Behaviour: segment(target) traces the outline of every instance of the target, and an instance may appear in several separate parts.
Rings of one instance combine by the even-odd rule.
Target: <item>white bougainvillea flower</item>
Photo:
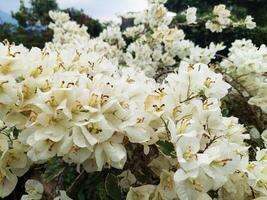
[[[134,173],[133,175],[130,170],[127,170],[123,171],[119,176],[118,174],[118,178],[120,178],[119,184],[123,189],[127,189],[131,187],[130,186],[136,183],[136,180],[137,182],[135,175],[134,177]]]
[[[17,183],[17,176],[21,176],[25,174],[28,170],[29,168],[29,164],[28,159],[24,152],[25,149],[22,149],[22,146],[16,141],[14,141],[13,146],[13,148],[10,148],[3,153],[2,153],[0,161],[0,197],[3,198],[9,195],[14,189]]]
[[[186,173],[182,170],[177,170],[177,171],[174,176],[174,179],[176,187],[176,191],[177,195],[180,199],[191,200],[197,199],[201,194],[208,192],[211,188],[213,183],[212,184],[212,179],[204,174],[204,173],[200,171],[198,175],[187,173]]]
[[[267,192],[266,187],[267,184],[266,179],[267,159],[267,150],[265,149],[261,149],[263,150],[258,149],[256,156],[256,161],[254,161],[250,162],[247,166],[248,179],[248,183],[253,189],[257,191],[263,196],[267,196]]]
[[[11,193],[17,182],[17,176],[21,176],[28,170],[31,163],[43,163],[56,155],[68,164],[76,164],[78,172],[81,165],[89,173],[112,167],[123,170],[128,157],[132,158],[131,151],[127,153],[128,146],[142,146],[146,155],[153,152],[154,145],[160,148],[158,139],[174,147],[166,158],[160,151],[158,156],[148,165],[160,179],[159,185],[146,185],[130,189],[126,199],[151,200],[163,199],[170,200],[178,199],[185,200],[210,200],[209,191],[217,191],[231,197],[234,190],[239,192],[241,197],[246,197],[248,187],[252,187],[258,197],[266,195],[266,150],[258,150],[255,161],[248,162],[248,148],[243,140],[250,139],[236,117],[224,117],[220,105],[231,86],[223,80],[223,75],[214,71],[211,61],[217,57],[217,52],[225,48],[222,43],[201,47],[186,39],[184,31],[170,25],[173,18],[160,0],[150,0],[147,10],[126,15],[133,20],[133,25],[122,32],[119,26],[110,25],[97,38],[91,39],[85,26],[70,20],[69,14],[54,11],[48,12],[53,21],[49,26],[55,33],[52,42],[46,43],[43,50],[34,47],[29,50],[21,45],[17,46],[6,42],[0,44],[0,117],[6,127],[17,130],[10,134],[0,133],[0,197],[5,197]],[[267,109],[266,102],[266,46],[257,47],[250,41],[238,40],[233,43],[228,56],[220,64],[233,78],[237,78],[247,88],[246,97],[250,98],[248,103],[260,107],[264,113]],[[237,22],[232,20],[230,11],[222,4],[214,7],[213,14],[206,23],[206,27],[213,32],[219,32],[228,27],[242,25],[252,29],[255,25],[251,16],[242,21]],[[22,198],[29,199],[40,199],[43,188],[33,181],[29,181],[25,186],[29,193]],[[130,187],[133,183],[140,184],[131,173],[122,174],[122,187]],[[192,7],[185,12],[188,25],[196,23],[196,8]],[[70,199],[63,190],[57,199]],[[238,173],[246,174],[247,178],[234,177]],[[165,71],[173,70],[165,79]],[[263,131],[262,140],[266,139]]]
[[[2,157],[2,156],[9,148],[8,137],[2,134],[0,134],[0,157]]]
[[[198,139],[195,137],[182,137],[177,141],[176,146],[176,152],[178,161],[181,167],[189,171],[193,170],[197,168],[198,168],[198,161],[197,152],[198,152],[200,148],[200,144],[199,139]]]
[[[248,185],[247,178],[248,178],[246,174],[238,172],[230,176],[230,179],[220,188],[218,192],[219,198],[230,199],[235,199],[239,200],[248,199],[252,199],[252,192],[250,186]]]
[[[169,199],[167,200],[177,199],[175,184],[173,177],[173,174],[174,173],[163,170],[160,176],[160,182],[156,189],[155,194],[153,199]]]
[[[246,17],[244,22],[246,26],[246,28],[250,29],[254,29],[256,27],[256,23],[254,22],[253,21],[253,17],[249,15],[247,16]]]
[[[127,195],[126,199],[129,200],[149,200],[154,192],[156,187],[153,185],[143,185],[145,186],[135,187],[131,187]]]
[[[67,197],[66,191],[62,190],[58,191],[60,192],[60,195],[53,199],[56,200],[72,200],[68,195]]]
[[[126,151],[125,147],[121,144],[116,143],[112,142],[106,142],[96,146],[95,153],[96,164],[97,164],[99,172],[101,170],[106,162],[110,165],[116,168],[121,169],[122,169],[126,161]]]
[[[186,19],[187,24],[196,24],[197,17],[196,16],[197,8],[193,7],[190,7],[185,11]]]
[[[28,195],[23,195],[21,199],[24,200],[41,200],[43,195],[44,189],[42,184],[38,181],[33,179],[30,179],[26,181],[25,186],[25,190],[27,194]]]
[[[16,88],[15,83],[16,82],[12,76],[8,76],[9,75],[5,76],[1,76],[0,81],[0,103],[5,104],[15,104],[17,102],[18,98],[18,88]]]
[[[2,169],[2,167],[0,167],[0,197],[3,198],[9,195],[15,188],[17,183],[17,179],[16,175],[12,174],[11,172],[6,169]]]

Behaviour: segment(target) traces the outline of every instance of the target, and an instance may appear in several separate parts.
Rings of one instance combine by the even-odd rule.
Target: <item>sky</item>
[[[101,21],[112,20],[119,20],[116,16],[117,14],[121,14],[125,13],[129,11],[139,11],[144,9],[147,8],[147,0],[57,0],[59,7],[63,9],[66,8],[73,7],[79,9],[83,9],[85,13],[94,18],[100,19]],[[19,0],[0,0],[0,10],[1,10],[7,13],[18,10],[19,6]]]

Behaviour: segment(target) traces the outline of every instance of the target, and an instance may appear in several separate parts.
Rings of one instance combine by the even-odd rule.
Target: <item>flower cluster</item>
[[[68,14],[61,12],[51,11],[50,10],[49,15],[51,18],[55,23],[53,23],[49,24],[49,27],[54,33],[52,42],[47,43],[47,46],[49,46],[59,49],[57,48],[62,48],[62,49],[66,48],[66,44],[70,43],[74,46],[80,47],[81,44],[85,44],[89,42],[90,37],[87,32],[87,27],[83,25],[81,26],[76,23],[77,22],[71,21],[70,22],[70,18]]]
[[[210,63],[214,59],[217,52],[225,48],[222,44],[211,43],[209,47],[203,48],[186,39],[184,32],[176,27],[170,27],[172,19],[167,10],[160,1],[151,0],[148,10],[137,13],[131,13],[126,16],[133,19],[133,25],[122,31],[119,26],[110,25],[97,38],[91,39],[85,27],[71,21],[67,14],[59,12],[49,12],[54,22],[48,26],[54,31],[53,41],[47,43],[44,49],[34,48],[28,49],[21,45],[17,46],[6,42],[0,44],[0,119],[3,123],[0,133],[0,197],[7,197],[14,189],[17,182],[17,176],[21,176],[34,164],[44,163],[55,157],[61,158],[66,164],[75,164],[78,172],[81,168],[85,169],[88,173],[113,168],[120,170],[125,168],[131,154],[129,146],[137,144],[144,149],[144,155],[148,155],[156,147],[158,152],[147,166],[157,176],[158,182],[149,184],[140,182],[129,169],[118,176],[121,180],[119,184],[125,190],[129,189],[127,200],[158,199],[208,200],[214,198],[211,193],[216,191],[218,199],[244,199],[267,198],[266,184],[266,149],[259,149],[255,158],[251,157],[247,141],[251,138],[236,117],[223,116],[221,107],[223,99],[231,88],[221,73],[217,73]],[[236,40],[229,50],[229,55],[218,64],[229,75],[242,84],[245,89],[241,93],[248,99],[250,104],[259,106],[266,113],[266,48],[263,44],[259,49],[248,40]],[[212,10],[216,20],[207,22],[207,27],[213,31],[220,31],[232,23],[229,10],[223,5],[218,5]],[[26,194],[23,198],[42,198],[44,190],[40,183],[31,180],[26,183]],[[188,24],[196,24],[196,8],[190,7],[185,13]],[[167,69],[171,69],[163,79],[157,79],[158,73]],[[251,17],[247,17],[245,21],[249,29],[254,26]],[[58,199],[69,199],[65,191],[61,191]],[[266,132],[262,132],[262,138],[266,144]],[[165,143],[169,147],[162,152]]]
[[[129,37],[133,40],[126,49],[126,53],[124,56],[124,60],[128,66],[139,68],[147,72],[148,75],[153,75],[164,66],[165,68],[168,67],[178,66],[180,61],[186,61],[192,64],[198,63],[199,62],[207,64],[215,57],[216,52],[224,49],[225,47],[221,44],[217,44],[211,43],[209,47],[204,48],[200,47],[189,40],[185,39],[185,35],[184,32],[176,27],[171,27],[169,26],[173,18],[168,13],[165,7],[162,4],[154,3],[150,5],[149,9],[139,13],[132,13],[126,16],[124,16],[134,20],[134,26],[126,28],[126,30],[122,33],[127,37]],[[191,20],[191,24],[195,22],[194,13],[197,11],[193,8],[190,8],[186,13],[188,20]]]
[[[154,81],[139,73],[135,75],[134,70],[123,70],[119,75],[115,66],[105,58],[98,55],[94,52],[88,53],[68,50],[60,52],[42,50],[35,48],[22,51],[18,48],[10,44],[2,45],[2,52],[9,52],[7,56],[3,53],[2,59],[6,62],[1,65],[9,67],[2,77],[2,90],[1,113],[2,117],[7,124],[22,130],[18,137],[20,141],[29,146],[27,154],[33,162],[44,161],[56,155],[63,156],[66,161],[87,165],[88,171],[101,170],[105,163],[118,168],[122,168],[126,160],[126,152],[123,144],[125,137],[132,142],[141,143],[148,143],[155,138],[153,131],[148,125],[152,118],[144,112],[142,103],[148,94],[155,88]],[[19,67],[24,63],[23,68]]]
[[[265,78],[267,70],[266,66],[267,60],[266,56],[267,50],[266,45],[261,45],[259,48],[254,45],[251,40],[247,40],[243,39],[244,40],[237,40],[233,42],[231,47],[229,51],[228,57],[224,59],[220,64],[231,76],[233,78],[240,83],[243,87],[243,91],[244,95],[250,98],[249,101],[250,104],[258,106],[264,111],[262,112],[267,112],[266,101],[266,78]]]
[[[215,6],[213,10],[214,19],[212,20],[208,20],[206,23],[206,28],[212,31],[213,32],[222,32],[222,28],[223,29],[230,25],[231,21],[229,17],[230,17],[231,13],[230,12],[228,9],[226,9],[225,5],[221,4],[216,6]]]
[[[267,149],[257,150],[256,160],[249,163],[248,167],[247,165],[248,182],[255,192],[258,192],[260,196],[267,196],[267,190],[266,186],[267,186],[266,174],[267,164],[266,166],[267,158]]]
[[[196,14],[197,12],[197,8],[193,7],[189,7],[184,13],[186,17],[186,23],[189,24],[196,24],[197,22],[196,23],[197,18]]]
[[[207,29],[208,29],[212,32],[222,32],[223,29],[233,26],[234,27],[240,26],[244,26],[249,29],[252,29],[256,27],[256,23],[254,21],[253,23],[253,18],[251,16],[247,16],[244,20],[237,21],[233,21],[230,17],[231,17],[231,13],[230,10],[226,9],[226,6],[222,4],[215,6],[213,10],[213,15],[212,19],[208,20],[205,25]]]
[[[43,162],[55,156],[63,157],[66,162],[81,165],[89,172],[103,169],[106,164],[119,169],[123,168],[127,158],[125,146],[125,141],[142,144],[145,146],[153,144],[159,139],[164,140],[170,140],[175,146],[178,162],[180,166],[175,174],[174,179],[178,187],[189,184],[191,191],[177,191],[178,195],[195,195],[199,192],[206,192],[211,189],[220,187],[227,180],[227,176],[239,168],[239,164],[246,155],[246,148],[243,144],[243,140],[246,136],[242,135],[243,129],[237,122],[236,118],[223,118],[219,107],[221,98],[226,95],[229,85],[224,82],[221,75],[213,72],[204,64],[191,65],[187,63],[182,63],[177,74],[170,74],[160,86],[152,79],[147,77],[141,72],[137,72],[131,68],[118,69],[104,57],[99,55],[95,52],[61,51],[42,50],[35,48],[29,50],[21,46],[16,46],[7,43],[1,45],[2,59],[2,86],[1,115],[8,127],[15,127],[21,131],[18,136],[18,140],[27,146],[27,155],[32,162]],[[205,188],[202,178],[206,174],[211,180],[210,188]],[[167,120],[167,127],[163,126]],[[195,197],[187,197],[191,200]],[[205,169],[210,169],[206,173]]]
[[[25,153],[27,149],[19,140],[15,139],[15,138],[12,131],[3,130],[7,127],[1,127],[0,142],[0,197],[4,197],[9,195],[15,188],[18,180],[17,176],[20,177],[24,175],[28,170],[30,166],[30,162],[28,158]]]
[[[186,199],[193,200],[211,190],[216,190],[225,184],[229,176],[238,170],[242,170],[248,161],[247,148],[242,140],[250,138],[244,133],[244,128],[239,124],[237,119],[233,117],[227,118],[222,116],[220,108],[220,99],[227,94],[228,84],[222,81],[222,76],[211,71],[207,65],[201,64],[191,65],[183,62],[180,66],[177,74],[169,74],[165,81],[160,89],[146,99],[145,104],[148,111],[152,112],[165,122],[165,127],[158,130],[160,140],[166,140],[172,142],[176,151],[177,163],[173,166],[177,169],[173,174],[173,180],[172,195],[177,196],[181,199]],[[163,199],[172,199],[174,198],[163,196],[166,194],[161,194]],[[164,193],[172,194],[165,190]]]

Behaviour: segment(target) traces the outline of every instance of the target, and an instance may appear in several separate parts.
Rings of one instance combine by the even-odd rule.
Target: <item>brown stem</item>
[[[217,54],[216,52],[215,56],[222,58],[229,61],[229,62],[234,63],[234,62],[227,57],[221,54]]]
[[[1,128],[0,131],[0,132],[6,129],[8,127],[6,126],[5,126]]]
[[[169,73],[173,73],[175,71],[171,70],[167,70],[165,71],[164,71],[158,74],[153,78],[157,81],[158,81],[158,80],[161,76],[169,74]]]
[[[257,198],[256,197],[255,193],[252,187],[250,186],[251,191],[253,199]]]
[[[180,101],[180,103],[184,103],[193,99],[199,96],[200,95],[195,95],[193,96],[192,96],[182,101]]]
[[[48,187],[44,184],[43,183],[44,189],[44,193],[47,198],[47,200],[53,200],[55,197],[51,191],[49,187]]]
[[[254,119],[256,123],[256,128],[260,130],[264,129],[264,125],[263,114],[260,108],[260,111],[259,109],[260,115],[260,121],[257,116],[257,111],[251,107],[248,103],[249,98],[252,96],[243,85],[229,74],[228,73],[221,70],[222,69],[217,69],[220,73],[230,78],[231,80],[232,81],[227,81],[225,78],[225,81],[231,85],[237,92],[246,104],[248,106],[246,106],[249,113],[251,113],[252,116],[255,116]],[[239,89],[239,88],[235,86],[238,86],[250,96],[246,97],[245,97]]]
[[[203,150],[200,150],[199,153],[204,153],[207,148],[208,150],[208,147],[212,144],[218,139],[224,136],[220,136],[216,137],[216,135],[214,138],[210,140],[211,141],[207,143]]]

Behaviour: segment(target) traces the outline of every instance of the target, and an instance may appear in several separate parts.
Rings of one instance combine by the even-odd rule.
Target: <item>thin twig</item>
[[[206,151],[211,144],[212,144],[218,139],[224,136],[220,136],[216,137],[216,136],[208,142],[204,148],[204,149],[199,151],[199,153],[204,153],[205,151],[205,149]]]
[[[255,193],[252,187],[250,186],[251,191],[253,199],[257,198],[256,197]]]
[[[193,99],[199,96],[198,94],[190,97],[189,97],[186,99],[182,101],[180,101],[180,103],[184,103]]]
[[[217,69],[220,73],[225,75],[227,76],[232,80],[230,81],[229,81],[225,79],[225,81],[231,85],[236,91],[248,106],[247,107],[248,111],[254,116],[255,116],[255,122],[256,120],[257,127],[259,130],[264,129],[264,124],[262,124],[264,120],[263,119],[263,114],[261,110],[259,110],[260,114],[260,122],[257,118],[257,111],[254,110],[251,106],[252,105],[248,105],[248,101],[251,97],[252,96],[248,90],[236,79],[226,72],[221,70],[222,69]],[[242,92],[239,90],[240,88],[248,94],[248,97],[244,96]],[[238,87],[239,85],[239,89]]]
[[[229,62],[234,63],[234,62],[227,57],[221,54],[217,54],[216,52],[215,56],[222,58],[229,61]]]
[[[0,132],[6,129],[8,127],[6,126],[5,126],[1,128],[0,131]]]
[[[84,168],[81,173],[77,176],[71,185],[67,188],[66,192],[69,193],[73,190],[74,187],[84,174],[85,172]]]
[[[229,83],[230,84],[231,84],[232,87],[234,87],[234,88],[242,97],[247,98],[245,97],[244,97],[241,91],[235,87],[231,83],[231,82],[237,83],[236,84],[242,88],[249,96],[251,96],[250,94],[244,86],[238,81],[229,74],[227,72],[220,70],[222,69],[217,69],[220,73],[225,75],[228,76],[231,80],[232,81],[230,82],[226,80],[225,81]]]
[[[161,115],[160,118],[163,122],[166,130],[167,131],[167,135],[168,139],[171,139],[171,133],[168,127],[169,120],[168,122],[165,122],[165,121]]]
[[[165,70],[167,71],[163,71],[155,76],[154,79],[157,81],[161,76],[166,75],[170,73],[174,73],[176,71],[170,70]]]

